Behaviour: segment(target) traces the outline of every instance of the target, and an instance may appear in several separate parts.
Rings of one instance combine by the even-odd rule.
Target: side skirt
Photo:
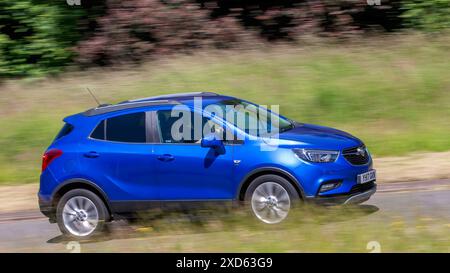
[[[232,199],[227,199],[225,200],[182,200],[160,201],[156,200],[146,201],[110,201],[110,207],[113,214],[127,214],[131,213],[158,209],[166,211],[182,211],[200,209],[225,209],[234,207],[239,206],[240,202]]]

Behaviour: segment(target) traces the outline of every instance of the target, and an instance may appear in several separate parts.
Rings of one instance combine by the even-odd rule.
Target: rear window
[[[64,125],[57,135],[55,139],[56,140],[57,140],[71,133],[74,128],[73,125],[69,124],[70,123],[65,123]]]
[[[111,118],[105,120],[100,123],[91,135],[91,138],[104,140],[121,142],[140,143],[146,143],[146,138],[145,113],[141,112],[142,113],[135,113],[118,116]]]

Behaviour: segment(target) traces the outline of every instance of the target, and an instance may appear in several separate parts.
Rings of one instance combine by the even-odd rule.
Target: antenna
[[[86,89],[98,105],[99,106],[101,106],[100,102],[98,100],[94,95],[92,91],[87,87],[86,88]]]

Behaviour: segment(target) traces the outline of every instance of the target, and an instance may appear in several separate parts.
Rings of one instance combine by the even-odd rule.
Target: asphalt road
[[[379,217],[385,215],[393,215],[402,217],[405,219],[421,216],[450,220],[450,180],[440,180],[436,181],[429,181],[387,184],[379,186],[379,191],[368,201],[364,204],[378,208],[377,212],[366,217]],[[51,224],[36,211],[29,212],[19,212],[7,215],[0,215],[0,252],[70,252],[73,247],[67,240],[60,236],[60,232],[56,224]],[[94,251],[122,251],[122,246],[127,244],[128,238],[122,234],[129,234],[135,232],[136,227],[129,225],[122,220],[113,224],[113,231],[108,240],[89,243],[89,248]],[[125,251],[134,249],[128,245]],[[115,230],[120,230],[120,233],[115,234]]]

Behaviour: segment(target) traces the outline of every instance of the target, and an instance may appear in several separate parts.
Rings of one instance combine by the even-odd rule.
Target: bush
[[[140,62],[174,52],[190,52],[198,49],[211,48],[231,48],[253,46],[256,41],[269,42],[301,42],[299,38],[306,34],[339,38],[371,33],[394,31],[404,26],[433,31],[450,27],[449,0],[382,0],[380,5],[369,5],[367,1],[355,0],[279,0],[257,1],[189,0],[100,0],[81,1],[82,6],[70,6],[63,0],[1,0],[0,5],[0,77],[23,76],[33,76],[59,72],[68,64],[75,62],[81,66],[109,65]]]
[[[415,0],[403,0],[403,8],[406,10],[403,15],[405,19],[405,26],[432,32],[442,30],[450,27],[450,0],[429,0],[425,1]]]
[[[373,29],[381,29],[388,32],[399,26],[398,1],[384,1],[382,6],[369,6],[366,2],[358,0],[335,1],[317,0],[300,1],[296,0],[249,1],[189,0],[130,0],[126,1],[114,0],[106,0],[106,14],[95,19],[97,27],[91,36],[81,42],[77,48],[80,63],[88,65],[108,65],[126,62],[137,62],[172,52],[187,52],[201,48],[225,48],[252,45],[258,37],[263,41],[297,41],[303,34],[310,34],[337,37],[346,37],[350,35],[360,34]]]
[[[125,1],[109,0],[107,3],[106,14],[96,19],[97,28],[92,36],[78,45],[77,50],[79,54],[78,62],[85,64],[107,65],[128,62],[139,62],[153,56],[175,52],[187,52],[195,49],[213,47],[229,48],[238,43],[244,43],[247,35],[235,19],[231,17],[226,17],[211,19],[208,12],[202,9],[200,5],[187,0],[170,1],[148,0],[133,0]]]
[[[77,40],[79,35],[76,32],[76,21],[82,12],[82,10],[70,10],[66,9],[64,0],[58,2],[63,4],[52,4],[40,1],[26,0],[17,0],[15,1],[4,1],[0,2],[0,77],[21,76],[36,76],[59,71],[61,67],[70,62],[74,52],[70,48]]]

